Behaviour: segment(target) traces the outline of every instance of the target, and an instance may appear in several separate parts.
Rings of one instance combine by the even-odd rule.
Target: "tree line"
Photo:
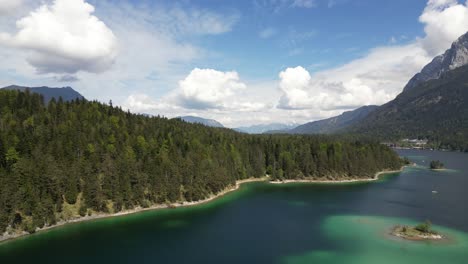
[[[248,135],[221,128],[211,128],[197,124],[190,124],[179,120],[133,114],[118,107],[84,99],[67,102],[53,99],[46,105],[42,96],[34,93],[2,90],[0,94],[0,233],[10,228],[32,232],[38,228],[54,224],[58,221],[100,212],[114,213],[122,210],[159,204],[200,200],[217,193],[234,184],[236,180],[270,175],[277,180],[303,178],[331,179],[368,177],[383,169],[397,169],[403,163],[396,154],[388,148],[375,142],[353,138],[324,136],[252,135]]]

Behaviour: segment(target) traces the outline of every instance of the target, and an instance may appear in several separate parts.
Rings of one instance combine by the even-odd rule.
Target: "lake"
[[[416,167],[406,168],[403,173],[387,175],[377,182],[330,185],[320,184],[298,184],[276,185],[264,183],[244,184],[240,190],[209,203],[194,207],[150,211],[132,215],[98,220],[70,225],[0,244],[0,263],[218,263],[413,263],[468,263],[468,154],[461,153],[411,150],[398,150],[399,154],[417,163]],[[396,239],[388,235],[389,228],[398,224],[415,224],[427,219],[433,222],[434,228],[450,237],[448,242],[413,242]],[[449,170],[435,172],[427,168],[431,160],[441,160]]]

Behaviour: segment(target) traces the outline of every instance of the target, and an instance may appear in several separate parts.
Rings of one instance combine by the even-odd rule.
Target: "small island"
[[[431,229],[432,225],[430,221],[425,222],[417,225],[413,227],[409,226],[398,226],[394,227],[391,233],[393,235],[404,239],[416,241],[435,240],[440,240],[444,237]]]
[[[441,170],[445,169],[444,165],[441,161],[437,160],[433,160],[435,161],[431,161],[430,165],[430,169],[433,170]]]

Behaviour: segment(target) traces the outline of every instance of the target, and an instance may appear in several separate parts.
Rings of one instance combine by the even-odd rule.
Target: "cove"
[[[330,185],[326,184],[295,184],[275,185],[263,183],[252,183],[244,185],[239,190],[208,203],[193,207],[149,211],[136,214],[69,225],[6,243],[0,244],[0,263],[119,263],[315,263],[436,263],[465,263],[468,258],[468,213],[466,209],[468,198],[464,193],[468,182],[468,155],[460,153],[421,151],[400,151],[399,155],[406,156],[418,164],[398,174],[388,175],[378,182]],[[430,219],[442,233],[446,232],[455,238],[453,244],[441,245],[392,240],[385,236],[385,229],[396,224],[414,223]],[[433,172],[428,169],[429,162],[436,159],[443,161],[449,171]]]

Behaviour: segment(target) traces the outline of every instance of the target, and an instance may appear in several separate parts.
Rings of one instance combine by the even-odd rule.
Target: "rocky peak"
[[[445,53],[434,58],[432,62],[425,66],[420,73],[416,74],[407,84],[404,89],[405,91],[411,89],[416,86],[429,80],[436,79],[440,78],[442,74],[448,71],[453,70],[460,67],[468,64],[468,32],[454,42],[450,48]]]

